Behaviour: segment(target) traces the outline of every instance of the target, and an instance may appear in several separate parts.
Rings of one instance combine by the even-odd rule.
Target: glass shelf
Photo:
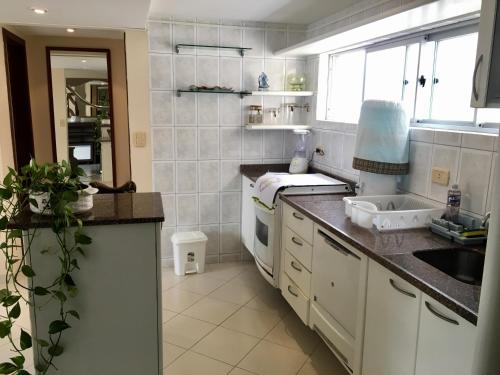
[[[199,93],[220,94],[230,94],[239,95],[241,99],[245,96],[248,96],[252,94],[250,91],[235,91],[215,90],[194,90],[184,89],[180,89],[178,90],[177,91],[177,96],[180,97],[182,92],[183,93]]]
[[[190,44],[176,44],[175,49],[176,53],[179,53],[180,49],[181,48],[186,47],[191,48],[198,47],[205,48],[209,48],[228,49],[237,50],[239,51],[241,56],[244,57],[245,51],[251,50],[253,48],[240,47],[226,46],[210,45]]]

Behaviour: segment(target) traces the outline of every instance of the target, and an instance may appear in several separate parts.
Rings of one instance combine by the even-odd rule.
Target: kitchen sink
[[[450,249],[426,250],[413,252],[414,256],[454,278],[462,282],[473,285],[481,285],[483,273],[485,255],[481,252],[473,249],[455,248]]]

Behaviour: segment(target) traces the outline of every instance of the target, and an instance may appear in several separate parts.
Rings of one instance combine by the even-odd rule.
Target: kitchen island
[[[78,258],[80,270],[75,272],[73,277],[78,288],[78,295],[68,300],[68,307],[73,308],[79,312],[80,320],[73,320],[72,327],[64,332],[62,342],[65,352],[54,360],[58,370],[50,369],[49,374],[87,375],[92,374],[162,374],[162,328],[160,240],[161,224],[164,220],[160,193],[137,193],[133,194],[106,194],[94,196],[94,209],[81,215],[85,234],[92,238],[92,243],[85,248],[86,255]],[[33,279],[34,285],[46,285],[58,275],[59,266],[54,249],[58,248],[55,237],[50,228],[50,219],[27,211],[15,219],[13,227],[23,230],[24,235],[36,232],[32,245],[30,262],[37,275]],[[50,322],[57,317],[58,303],[50,303],[37,312],[36,318],[31,310],[31,335],[46,339],[46,330]],[[38,357],[37,344],[33,340],[35,365]],[[39,304],[46,296],[34,296]]]

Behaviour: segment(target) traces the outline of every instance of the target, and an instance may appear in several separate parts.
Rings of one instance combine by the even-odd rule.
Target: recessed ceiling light
[[[75,31],[76,30],[72,28],[68,28],[65,30],[69,33],[74,33]]]
[[[31,8],[31,9],[35,14],[42,15],[47,13],[48,11],[47,9],[41,8]]]
[[[86,60],[81,60],[82,63],[86,63],[88,61]]]

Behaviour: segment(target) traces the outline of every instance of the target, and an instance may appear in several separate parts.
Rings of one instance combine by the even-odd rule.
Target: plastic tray
[[[353,217],[353,210],[359,210],[359,211],[372,216],[373,223],[379,231],[385,231],[406,229],[426,227],[430,225],[433,219],[440,218],[444,212],[444,207],[440,207],[439,205],[413,196],[408,194],[398,195],[364,196],[360,197],[346,197],[342,199],[346,202],[345,212],[348,217]],[[356,205],[357,202],[369,202],[374,204],[375,208],[371,209]],[[354,216],[358,216],[355,211]]]

